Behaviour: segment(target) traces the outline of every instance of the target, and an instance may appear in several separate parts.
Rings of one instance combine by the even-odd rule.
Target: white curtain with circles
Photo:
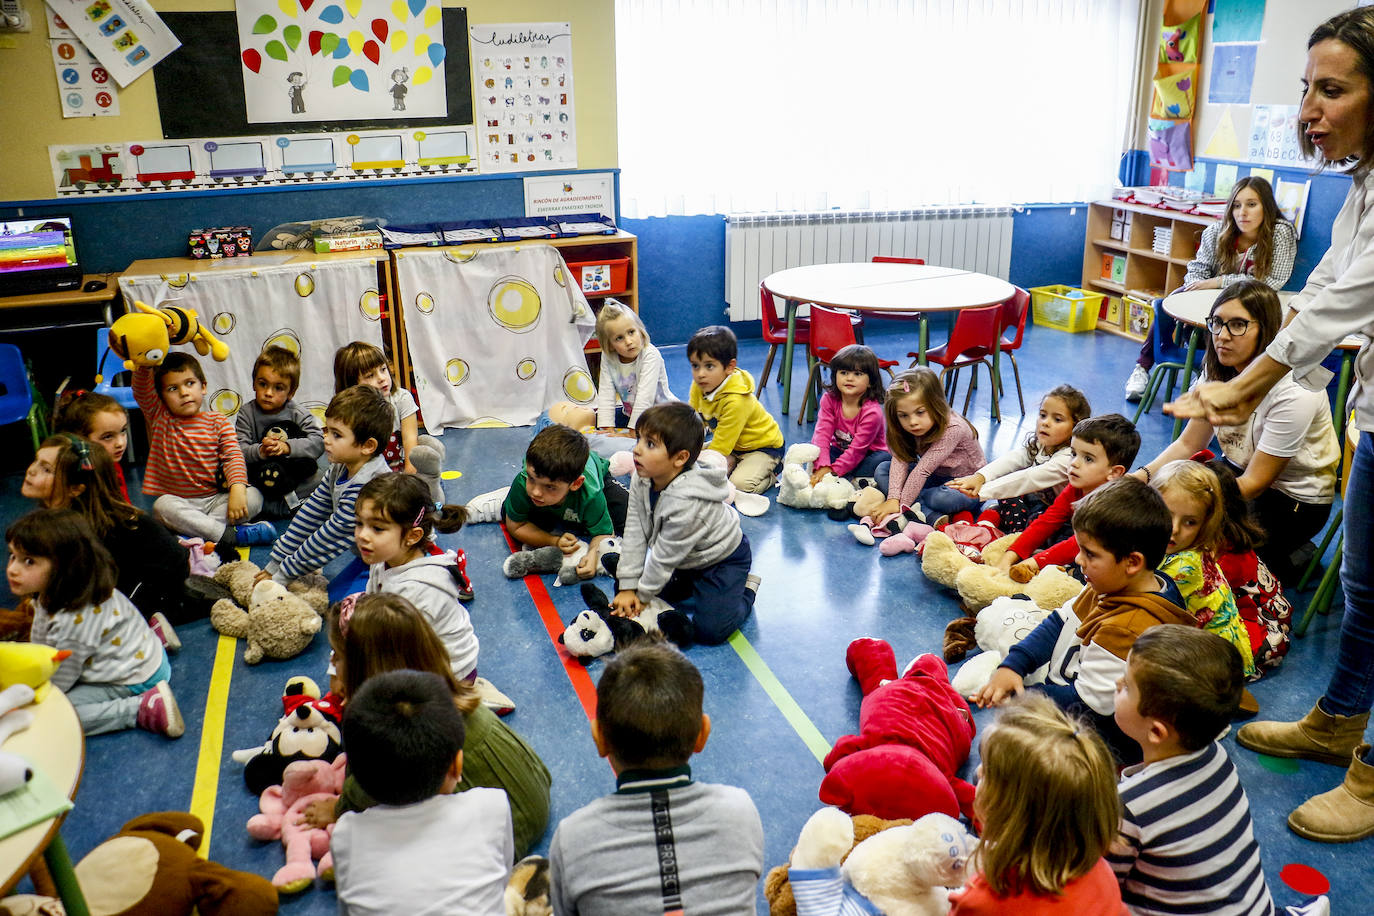
[[[577,283],[569,281],[569,273],[559,252],[549,245],[524,244],[510,248],[407,249],[396,252],[397,295],[403,314],[419,404],[428,430],[529,425],[551,404],[565,400],[591,405],[596,391],[582,348],[594,329],[594,315]]]
[[[1132,90],[1139,45],[1138,0],[616,0],[617,116],[623,216],[634,218],[683,214],[844,210],[896,210],[928,206],[1088,201],[1106,196],[1115,184],[1126,120],[1134,109]]]

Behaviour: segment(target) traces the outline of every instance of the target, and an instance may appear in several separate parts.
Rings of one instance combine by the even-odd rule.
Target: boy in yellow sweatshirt
[[[688,403],[701,414],[712,434],[706,448],[726,456],[731,482],[741,492],[761,494],[775,483],[775,470],[783,455],[783,435],[776,421],[754,396],[754,380],[748,372],[737,367],[737,341],[733,332],[725,326],[709,326],[696,332],[688,342],[687,352],[694,375]]]

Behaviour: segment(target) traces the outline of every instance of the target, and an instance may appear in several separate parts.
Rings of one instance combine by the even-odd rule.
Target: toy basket
[[[1063,285],[1048,286],[1031,288],[1033,315],[1034,324],[1073,333],[1095,330],[1102,301],[1106,295]]]

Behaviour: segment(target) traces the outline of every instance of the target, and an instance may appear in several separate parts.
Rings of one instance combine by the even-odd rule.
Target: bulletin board
[[[188,138],[345,131],[472,124],[471,70],[468,49],[468,21],[466,8],[449,8],[442,12],[448,113],[446,117],[360,121],[299,121],[248,123],[245,103],[237,22],[235,12],[167,13],[161,15],[184,45],[153,70],[164,138]]]

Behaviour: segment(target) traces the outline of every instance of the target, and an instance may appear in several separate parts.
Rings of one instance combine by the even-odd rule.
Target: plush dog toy
[[[987,607],[978,612],[974,629],[975,642],[983,651],[963,664],[951,680],[952,687],[962,696],[971,697],[984,687],[1011,647],[1027,636],[1051,612],[1037,606],[1032,599],[1021,597],[998,597]],[[1041,683],[1045,678],[1048,666],[1043,666],[1024,679],[1027,685]]]
[[[765,878],[764,890],[771,916],[837,916],[842,913],[873,912],[891,916],[940,916],[948,912],[948,888],[963,886],[975,843],[957,820],[934,812],[915,821],[877,822],[882,826],[863,837],[858,833],[863,816],[851,818],[835,808],[823,808],[811,816],[803,827],[788,866],[775,867]],[[801,904],[796,901],[795,892],[804,887]]]
[[[336,801],[341,791],[345,777],[346,756],[341,754],[331,764],[318,759],[292,762],[284,771],[281,785],[268,787],[259,796],[260,813],[247,821],[247,832],[257,840],[280,840],[285,850],[285,863],[272,878],[272,885],[282,893],[297,893],[309,887],[317,876],[328,879],[333,873],[333,860],[328,848],[334,827],[332,823],[325,828],[313,828],[298,822],[307,806],[318,800]]]
[[[955,774],[967,758],[976,729],[966,700],[949,685],[947,666],[939,657],[927,654],[916,657],[899,677],[892,647],[884,640],[860,637],[849,645],[845,659],[863,694],[860,716],[860,733],[839,738],[823,762],[826,774],[819,791],[820,801],[854,814],[868,813],[884,818],[919,817],[935,811],[953,816],[972,814],[973,787]]]
[[[656,596],[635,619],[611,615],[609,597],[592,583],[584,583],[581,588],[584,602],[589,608],[573,618],[558,639],[571,656],[586,662],[619,649],[648,633],[658,632],[681,649],[689,648],[694,640],[694,625],[687,615],[675,610]]]
[[[236,761],[245,764],[244,779],[250,792],[259,796],[270,786],[281,784],[285,770],[293,762],[307,760],[335,761],[342,751],[340,726],[342,710],[332,693],[321,696],[318,686],[309,677],[297,676],[288,681],[282,696],[283,713],[266,742],[261,746],[234,751],[231,756]]]
[[[779,479],[779,495],[777,500],[780,504],[801,509],[818,509],[841,510],[847,515],[849,506],[857,494],[854,485],[845,479],[828,474],[812,487],[810,482],[812,466],[819,456],[820,449],[812,443],[796,443],[788,448],[784,458],[784,466]]]
[[[220,599],[211,606],[210,617],[212,625],[220,634],[247,640],[243,658],[247,664],[256,664],[264,658],[288,659],[305,650],[322,627],[321,610],[307,599],[307,592],[317,591],[314,586],[302,585],[293,591],[270,579],[252,584],[257,567],[247,561],[237,561],[222,565],[213,578],[230,589],[235,599]],[[321,604],[328,600],[322,590],[312,597]],[[242,596],[245,584],[248,588],[246,602]]]
[[[110,329],[109,348],[124,361],[125,369],[160,365],[165,358],[171,345],[190,343],[201,356],[211,355],[215,361],[224,361],[229,356],[229,347],[215,336],[200,322],[194,309],[169,306],[156,308],[137,300],[134,304],[136,311],[126,314],[115,320]]]
[[[925,539],[922,550],[922,569],[927,577],[938,584],[956,589],[968,610],[973,614],[986,607],[996,598],[1022,594],[1030,598],[1041,608],[1048,610],[1056,609],[1081,592],[1082,584],[1055,565],[1039,571],[1029,583],[1017,583],[995,566],[1018,535],[1007,535],[988,544],[982,551],[982,565],[973,561],[943,532],[934,532]]]

